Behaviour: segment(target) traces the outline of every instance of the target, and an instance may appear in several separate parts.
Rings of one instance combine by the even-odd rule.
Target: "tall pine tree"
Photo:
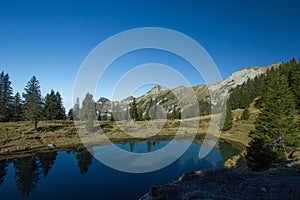
[[[73,118],[73,119],[78,120],[79,120],[80,110],[80,102],[79,97],[77,97],[74,105],[72,109],[73,115],[72,114]]]
[[[133,98],[133,101],[131,105],[130,112],[130,116],[132,120],[137,121],[139,120],[139,115],[137,106],[136,102],[136,98]]]
[[[241,118],[243,120],[248,120],[250,116],[250,115],[248,107],[246,107],[243,112]]]
[[[80,119],[84,121],[89,121],[89,122],[93,121],[97,119],[96,116],[96,110],[95,103],[93,99],[93,95],[89,93],[87,93],[82,103],[82,106],[80,110]]]
[[[13,100],[13,91],[11,86],[11,82],[9,79],[9,75],[4,73],[4,71],[2,71],[0,75],[0,121],[8,121],[11,119],[11,115]]]
[[[70,120],[74,120],[73,113],[73,108],[69,109],[67,116],[67,119]]]
[[[19,121],[23,119],[23,105],[21,97],[19,93],[17,92],[14,98],[12,109],[12,121]]]
[[[25,88],[25,93],[23,93],[24,101],[24,115],[26,119],[31,121],[34,126],[34,128],[37,132],[37,128],[38,122],[42,115],[43,104],[41,94],[39,83],[39,82],[35,76],[33,76],[29,82],[27,84]]]
[[[46,95],[45,100],[45,107],[44,105],[45,111],[45,115],[46,119],[51,120],[59,120],[66,119],[65,110],[63,106],[61,95],[57,92],[55,93],[52,89],[49,94]]]
[[[267,92],[263,99],[261,112],[255,122],[255,130],[249,133],[252,140],[247,150],[247,160],[250,167],[255,170],[264,170],[271,166],[272,164],[286,159],[286,146],[290,144],[290,140],[297,140],[298,135],[296,127],[294,113],[295,115],[295,108],[294,97],[289,87],[286,77],[278,72],[276,72],[269,76],[269,83],[267,88]]]
[[[224,119],[224,124],[222,130],[222,131],[226,131],[231,129],[233,125],[233,119],[231,107],[229,104],[226,107],[226,109],[225,116],[222,117],[226,119]]]

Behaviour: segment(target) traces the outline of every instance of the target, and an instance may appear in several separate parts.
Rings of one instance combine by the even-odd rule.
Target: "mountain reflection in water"
[[[80,199],[84,198],[115,199],[137,199],[149,190],[152,185],[164,184],[177,179],[184,173],[197,170],[206,169],[213,169],[220,168],[224,160],[241,151],[229,143],[221,140],[218,145],[218,149],[214,149],[203,159],[199,159],[198,156],[200,145],[193,143],[185,153],[172,164],[162,169],[153,172],[138,174],[132,174],[118,171],[110,168],[104,165],[94,158],[92,154],[85,148],[71,151],[62,151],[58,152],[54,151],[44,152],[29,156],[2,160],[0,162],[0,199]],[[154,141],[132,142],[117,144],[118,148],[137,153],[143,153],[155,151],[167,145],[169,141]],[[103,151],[106,147],[93,147],[94,153]]]

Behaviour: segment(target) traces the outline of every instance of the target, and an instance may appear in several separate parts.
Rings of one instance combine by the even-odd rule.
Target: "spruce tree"
[[[61,96],[59,92],[57,91],[55,95],[56,97],[56,106],[58,111],[57,112],[56,119],[61,120],[66,119],[66,113],[65,109],[63,105],[63,101]]]
[[[14,98],[14,99],[12,107],[12,121],[18,121],[22,120],[23,110],[22,100],[20,94],[17,92]]]
[[[46,95],[45,100],[45,107],[44,105],[45,111],[45,115],[46,119],[51,120],[59,120],[66,119],[65,110],[63,106],[61,95],[57,91],[55,94],[54,90],[51,90],[49,94]]]
[[[70,109],[69,109],[67,117],[68,120],[74,120],[73,113],[73,108],[72,108]]]
[[[290,87],[296,99],[296,101],[297,109],[300,110],[300,63],[296,64],[297,63],[293,64],[292,69],[289,76],[290,80]]]
[[[89,93],[87,93],[82,103],[82,106],[80,110],[80,119],[85,121],[89,121],[90,122],[96,120],[96,112],[95,103],[93,99],[93,95]]]
[[[261,112],[255,122],[255,130],[249,133],[252,140],[247,150],[247,157],[248,165],[255,170],[263,170],[275,163],[286,159],[286,146],[292,138],[296,140],[298,136],[294,117],[295,111],[294,97],[289,87],[286,77],[278,72],[274,73],[269,78],[268,90],[263,99]]]
[[[8,121],[11,119],[11,115],[13,100],[13,91],[11,86],[11,82],[9,79],[9,75],[4,73],[4,71],[2,71],[2,73],[0,75],[0,121]]]
[[[110,118],[111,123],[112,122],[115,121],[113,113],[111,113]]]
[[[137,121],[139,120],[139,116],[137,107],[136,100],[137,99],[133,98],[133,101],[131,105],[130,112],[130,116],[132,120]]]
[[[79,119],[80,109],[80,102],[79,97],[77,97],[74,105],[72,110],[73,112],[73,119],[78,120]]]
[[[96,105],[93,99],[93,95],[89,93],[87,93],[82,103],[82,105],[79,114],[79,119],[83,121],[85,121],[85,127],[87,131],[93,131],[94,129],[93,123],[96,119],[97,121],[96,110]]]
[[[248,120],[250,116],[250,115],[248,107],[246,107],[243,112],[241,118],[243,120]]]
[[[39,83],[36,77],[34,75],[29,82],[27,84],[25,88],[25,93],[23,93],[24,101],[24,115],[26,119],[31,121],[34,126],[34,128],[37,132],[37,126],[38,122],[42,115],[43,104],[41,94]]]
[[[56,101],[55,94],[54,90],[51,90],[50,93],[45,96],[45,101],[44,112],[46,119],[51,120],[55,119],[57,111],[56,105]]]
[[[231,129],[233,125],[233,118],[232,114],[231,107],[230,105],[227,105],[226,108],[225,116],[222,116],[226,118],[224,120],[224,124],[222,130],[222,131],[226,131]]]
[[[252,139],[249,144],[247,148],[247,154],[246,156],[247,164],[252,170],[257,171],[261,171],[266,170],[271,167],[274,162],[278,159],[278,155],[275,147],[273,138],[272,138],[266,134],[255,131],[249,133]]]

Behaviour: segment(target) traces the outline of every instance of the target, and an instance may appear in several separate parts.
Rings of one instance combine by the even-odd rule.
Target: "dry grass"
[[[128,122],[112,122],[108,121],[94,122],[93,127],[92,125],[93,134],[87,133],[79,136],[77,130],[82,130],[81,132],[85,133],[86,127],[84,123],[79,123],[79,126],[75,127],[73,121],[60,120],[54,121],[40,121],[38,125],[39,131],[35,132],[29,122],[14,122],[0,123],[0,154],[5,154],[15,152],[37,150],[43,148],[48,148],[47,144],[53,144],[57,147],[60,148],[78,145],[82,144],[82,140],[89,143],[99,143],[106,135],[112,142],[119,142],[123,140],[138,140],[148,138],[160,138],[165,137],[172,138],[177,134],[184,138],[189,136],[197,129],[197,137],[203,137],[207,132],[211,118],[210,116],[201,116],[201,117],[189,119],[181,120],[168,120],[163,123],[160,121],[151,122],[147,121],[136,122],[134,126]],[[249,131],[254,129],[253,121],[257,115],[258,111],[253,105],[249,108],[251,117],[246,121],[241,121],[240,117],[243,111],[240,109],[233,112],[234,119],[234,124],[232,129],[221,134],[221,138],[240,142],[246,146],[250,140],[248,136]],[[158,123],[159,127],[158,131],[153,133],[153,129],[148,127],[152,124]],[[96,134],[98,140],[94,140]]]

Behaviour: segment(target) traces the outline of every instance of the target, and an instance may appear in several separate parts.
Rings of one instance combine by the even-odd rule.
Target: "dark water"
[[[13,199],[72,199],[137,199],[147,192],[152,185],[164,184],[177,179],[184,173],[197,170],[206,169],[215,169],[221,167],[223,160],[239,152],[239,150],[226,141],[220,141],[218,149],[213,150],[203,159],[199,159],[198,156],[200,146],[196,144],[192,144],[188,150],[178,159],[170,165],[160,170],[153,172],[138,174],[134,174],[122,172],[112,169],[102,164],[96,159],[85,149],[76,150],[68,152],[64,151],[56,152],[54,151],[39,153],[33,156],[4,160],[0,161],[0,200]],[[143,152],[154,151],[166,145],[169,142],[151,142],[133,142],[117,145],[122,149],[135,152]],[[101,151],[101,147],[97,147],[94,151]]]

